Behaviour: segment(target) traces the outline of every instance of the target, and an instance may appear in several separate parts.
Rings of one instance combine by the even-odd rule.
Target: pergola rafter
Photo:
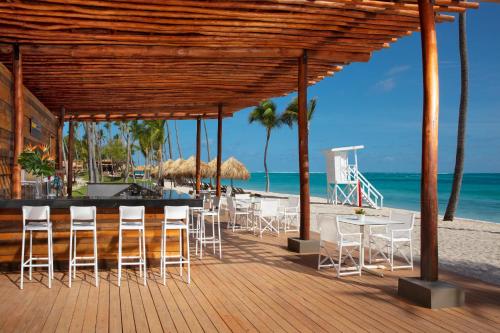
[[[196,119],[200,114],[209,118],[217,117],[217,104],[224,104],[224,117],[267,98],[285,95],[297,89],[296,75],[297,61],[304,49],[308,51],[308,83],[313,84],[333,74],[352,62],[368,61],[373,52],[387,47],[398,39],[420,29],[417,1],[322,0],[318,1],[294,0],[242,1],[116,1],[46,0],[42,1],[0,1],[0,60],[10,67],[11,44],[19,44],[23,59],[24,84],[55,114],[64,106],[66,119],[93,120],[122,119],[136,119],[138,114],[153,118]],[[476,3],[445,0],[437,0],[434,6],[438,23],[454,19],[445,12],[454,13],[477,7]]]

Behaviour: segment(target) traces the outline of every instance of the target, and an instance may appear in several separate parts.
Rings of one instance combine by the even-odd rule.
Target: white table
[[[384,276],[382,272],[373,271],[376,269],[383,269],[387,268],[383,265],[365,265],[365,227],[376,226],[385,226],[393,224],[400,224],[404,222],[393,221],[386,218],[382,218],[373,216],[367,216],[362,220],[356,215],[344,215],[339,217],[339,222],[355,225],[360,227],[361,233],[361,251],[359,260],[363,271],[382,277]]]

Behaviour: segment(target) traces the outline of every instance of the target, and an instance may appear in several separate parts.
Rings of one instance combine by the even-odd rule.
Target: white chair
[[[48,287],[51,288],[51,282],[54,277],[53,268],[52,224],[50,220],[50,206],[22,206],[23,222],[22,243],[21,266],[20,289],[23,289],[24,275],[24,268],[29,266],[29,280],[32,280],[32,267],[48,267]],[[33,253],[32,249],[33,245],[33,232],[47,232],[47,244],[48,246],[47,257],[33,257]],[[29,255],[29,259],[25,261],[25,236],[27,231],[29,232],[30,246]],[[34,263],[34,261],[45,261],[48,263],[40,264]]]
[[[357,263],[353,257],[353,251],[357,250],[359,254],[361,251],[361,241],[362,237],[361,233],[346,233],[341,230],[341,223],[338,217],[336,217],[334,222],[332,215],[321,214],[317,214],[316,220],[318,221],[318,224],[320,236],[320,252],[318,256],[318,269],[334,267],[337,273],[337,277],[352,275],[361,275],[361,265],[358,258],[358,262]],[[338,259],[336,263],[328,249],[328,243],[336,244],[338,248]],[[342,265],[349,258],[354,266],[342,268]],[[346,254],[343,255],[345,249]]]
[[[285,200],[280,200],[280,217],[283,222],[283,229],[285,233],[290,232],[299,231],[300,226],[299,225],[299,206],[300,202],[298,197],[291,196]]]
[[[95,276],[95,284],[98,288],[98,266],[97,243],[96,206],[82,207],[70,206],[70,236],[69,259],[69,287],[71,287],[72,279],[76,277],[76,270],[78,266],[94,266]],[[93,231],[93,256],[77,256],[77,231]],[[81,260],[85,262],[77,262]],[[87,262],[91,260],[94,262]]]
[[[393,222],[399,222],[390,224],[385,227],[371,227],[369,231],[369,262],[382,260],[389,262],[392,271],[395,269],[411,268],[413,271],[413,258],[412,233],[415,221],[415,214],[407,212],[397,212],[393,210],[390,210],[389,215],[389,220]],[[405,265],[394,265],[394,254],[399,254],[406,263]],[[374,255],[375,259],[372,259],[372,246],[377,251]],[[408,255],[402,250],[406,247],[408,247],[409,253]],[[376,258],[379,254],[382,258]]]
[[[278,209],[279,207],[279,200],[266,200],[261,200],[259,210],[255,211],[254,215],[257,220],[259,228],[259,236],[262,238],[263,233],[266,231],[275,232],[279,235],[279,221],[278,217],[279,213]]]
[[[166,284],[166,265],[179,264],[180,274],[182,278],[183,264],[187,264],[188,276],[188,285],[190,282],[190,261],[189,238],[189,213],[190,211],[188,206],[164,206],[164,219],[162,225],[161,252],[161,261],[160,263],[161,267],[160,272],[163,279],[163,283]],[[178,255],[166,255],[167,243],[167,230],[177,230],[179,235],[178,241],[179,243],[179,251]],[[184,229],[186,236],[186,255],[182,254],[184,250],[183,245],[183,238],[182,233]],[[168,259],[177,259],[173,261]]]
[[[221,237],[220,222],[220,197],[215,197],[211,204],[211,208],[201,211],[198,221],[196,243],[196,249],[195,253],[198,254],[198,244],[200,245],[199,248],[200,258],[204,257],[203,256],[203,248],[207,242],[212,243],[213,249],[213,253],[216,254],[216,244],[218,244],[219,252],[219,258],[222,259]],[[212,219],[212,231],[211,236],[206,236],[206,227],[205,218],[210,216]]]
[[[250,206],[237,206],[235,201],[233,197],[227,197],[227,201],[229,217],[229,221],[227,227],[228,228],[232,227],[233,232],[237,229],[237,225],[236,224],[238,217],[245,217],[246,224],[246,228],[248,229],[250,212],[249,207]],[[238,229],[243,229],[242,225],[238,225]]]
[[[145,236],[145,206],[119,206],[119,237],[118,270],[118,286],[121,286],[121,272],[122,266],[139,266],[140,277],[143,277],[143,282],[146,286],[146,259]],[[139,255],[137,256],[122,256],[123,230],[131,231],[138,231]]]
[[[251,199],[251,195],[248,193],[242,193],[238,194],[235,194],[234,198],[237,200],[249,200]]]

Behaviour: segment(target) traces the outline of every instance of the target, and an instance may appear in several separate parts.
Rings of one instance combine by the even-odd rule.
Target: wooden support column
[[[74,140],[74,122],[70,120],[69,124],[68,143],[68,150],[67,161],[68,165],[67,170],[67,196],[72,196],[73,173],[73,162]]]
[[[222,117],[223,108],[222,104],[219,103],[218,108],[218,112],[217,145],[217,154],[216,177],[216,196],[219,197],[221,196],[221,175],[222,153],[222,125],[223,115]]]
[[[438,210],[437,187],[438,159],[438,127],[439,105],[438,60],[438,55],[433,4],[431,0],[418,0],[420,16],[423,72],[423,86],[424,92],[422,136],[421,204],[421,279],[427,281],[438,281],[438,247],[437,232]]]
[[[21,198],[21,167],[18,162],[18,159],[23,150],[24,142],[24,136],[23,132],[24,124],[24,101],[23,80],[22,57],[19,45],[15,44],[13,50],[13,66],[14,88],[14,108],[13,121],[12,125],[14,146],[13,149],[13,156],[11,173],[11,197],[17,199]]]
[[[62,169],[63,167],[63,151],[64,147],[63,138],[64,138],[63,131],[64,125],[65,109],[66,108],[62,107],[60,112],[58,125],[57,138],[57,148],[56,169]]]
[[[307,51],[304,50],[303,55],[299,57],[298,62],[298,130],[299,152],[299,164],[300,186],[300,240],[309,240],[310,236],[310,201],[309,178],[308,138],[307,96],[307,86],[308,82],[307,77]]]
[[[196,121],[196,193],[200,193],[201,187],[201,119],[199,116]]]

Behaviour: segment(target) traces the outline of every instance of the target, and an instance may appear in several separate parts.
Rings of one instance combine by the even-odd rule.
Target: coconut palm
[[[182,154],[181,147],[179,139],[177,125],[177,123],[174,119],[174,124],[176,136],[177,145],[178,149],[179,158],[182,159]]]
[[[165,120],[165,124],[167,132],[167,140],[169,152],[169,158],[170,160],[173,159],[172,147],[171,138],[171,134],[168,120]]]
[[[461,93],[459,111],[456,158],[455,165],[452,189],[444,217],[444,221],[453,221],[459,199],[463,176],[465,145],[466,125],[467,119],[468,97],[468,57],[466,35],[466,16],[465,12],[459,14],[459,40],[461,67]]]
[[[281,118],[277,113],[276,108],[277,110],[276,104],[270,100],[266,100],[261,102],[258,106],[253,109],[249,116],[249,123],[257,122],[261,124],[265,127],[266,131],[266,142],[264,152],[264,166],[266,177],[266,192],[269,192],[270,186],[269,176],[267,164],[267,157],[270,138],[272,130],[281,126],[283,122]]]
[[[283,123],[284,123],[290,127],[292,127],[294,123],[298,122],[298,99],[296,96],[288,105],[281,117]],[[317,100],[316,98],[312,98],[309,102],[307,108],[308,126],[314,114],[316,108]]]
[[[207,153],[207,162],[210,162],[211,159],[210,154],[210,149],[208,133],[205,119],[203,119],[203,122],[205,134],[206,145]],[[210,177],[209,179],[210,183],[210,187],[212,187],[212,178]]]
[[[132,155],[132,143],[129,122],[121,121],[117,121],[119,122],[115,122],[115,124],[118,128],[120,133],[120,136],[124,145],[126,148],[127,153],[127,157],[125,165],[125,175],[124,182],[128,182],[130,170]]]
[[[158,180],[160,180],[162,174],[163,160],[163,151],[166,139],[165,136],[165,128],[166,120],[151,120],[146,122],[146,124],[150,137],[151,146],[152,152],[155,152],[156,159],[156,163],[159,167],[158,174]]]

